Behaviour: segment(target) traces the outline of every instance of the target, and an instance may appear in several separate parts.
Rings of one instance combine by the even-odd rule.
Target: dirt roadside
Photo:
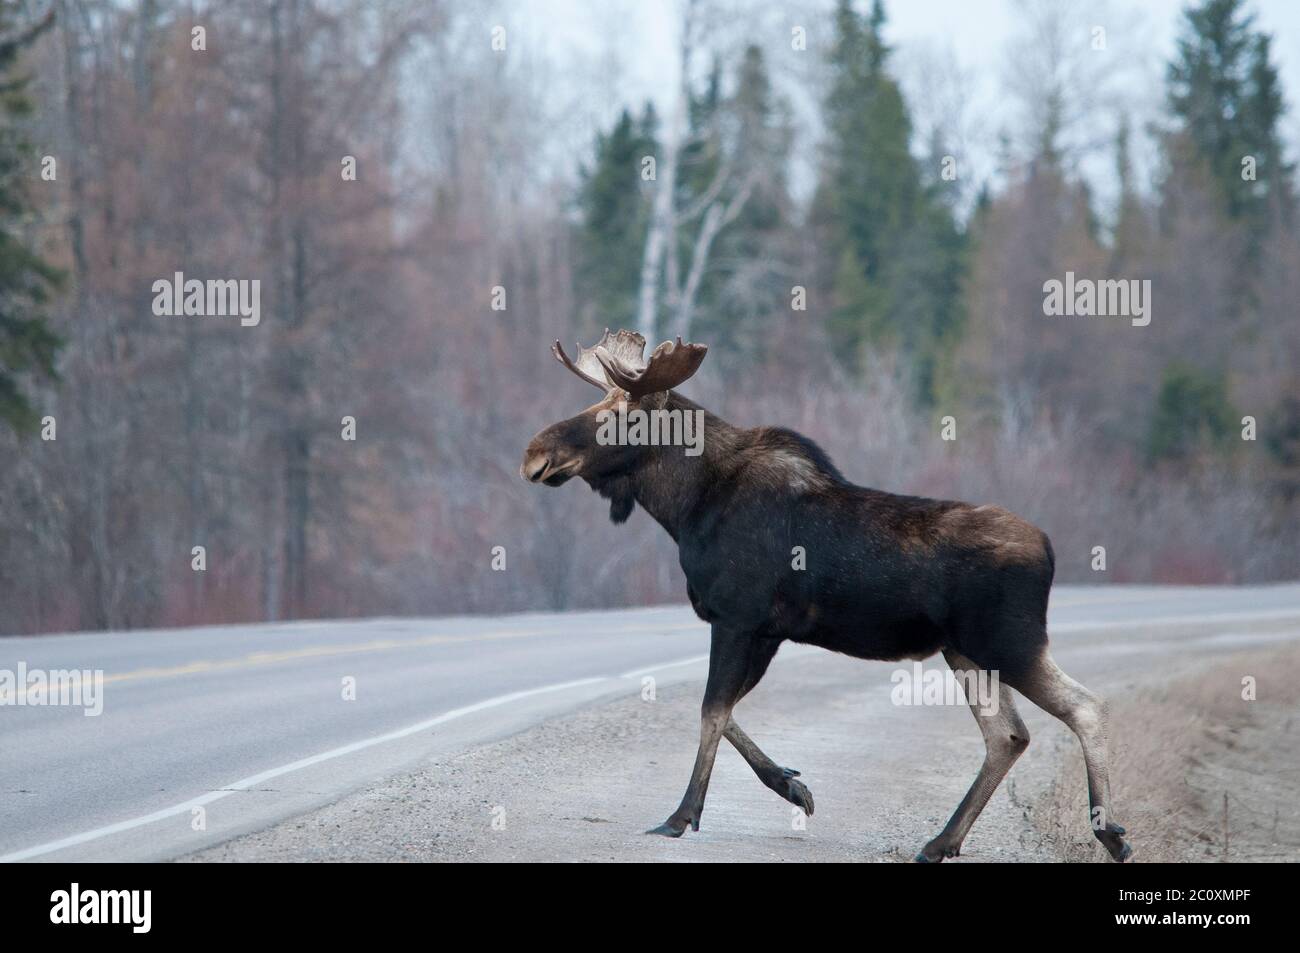
[[[1116,818],[1146,844],[1138,859],[1154,862],[1223,862],[1268,861],[1300,862],[1300,662],[1300,645],[1264,652],[1248,652],[1201,665],[1195,671],[1166,683],[1151,680],[1110,703],[1113,758],[1113,794],[1121,812]],[[1061,766],[1057,779],[1032,805],[1031,819],[1065,861],[1098,860],[1092,844],[1059,836],[1076,810],[1075,798],[1084,781],[1083,760],[1055,755]],[[1250,692],[1244,679],[1254,679],[1253,698],[1242,697]]]
[[[689,774],[696,746],[700,684],[694,682],[659,688],[653,701],[636,694],[540,724],[518,735],[389,779],[314,812],[183,858],[195,861],[907,861],[942,826],[975,775],[984,754],[979,733],[966,706],[899,707],[890,703],[890,663],[864,663],[825,652],[778,660],[765,682],[736,710],[739,723],[777,762],[800,770],[816,799],[815,817],[807,819],[759,784],[741,758],[723,742],[700,831],[675,841],[643,834],[673,811]],[[1135,677],[1134,666],[1110,664],[1084,680],[1112,697],[1116,803],[1141,860],[1221,860],[1215,827],[1223,790],[1229,790],[1229,859],[1300,859],[1300,814],[1295,804],[1300,727],[1292,723],[1300,691],[1300,647],[1283,648],[1163,666],[1161,676]],[[1105,860],[1089,833],[1080,748],[1064,727],[1023,702],[1033,742],[969,835],[959,862]],[[1240,701],[1242,674],[1258,677],[1257,702]]]

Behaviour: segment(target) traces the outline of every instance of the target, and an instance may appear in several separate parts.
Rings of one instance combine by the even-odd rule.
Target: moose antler
[[[648,362],[643,357],[645,338],[637,332],[621,330],[613,334],[607,328],[598,343],[589,349],[578,344],[578,360],[571,360],[557,339],[551,349],[557,360],[582,379],[606,391],[616,388],[625,390],[634,400],[650,393],[669,390],[690,378],[697,370],[707,351],[707,346],[698,344],[684,344],[679,336],[676,342],[664,342],[655,349]]]
[[[653,393],[670,390],[695,375],[707,352],[707,346],[700,344],[684,344],[679,335],[675,342],[663,342],[654,351],[644,366],[633,366],[613,352],[597,349],[595,353],[612,384],[624,390],[634,399]]]
[[[578,343],[578,358],[576,362],[569,358],[558,340],[552,345],[552,352],[557,360],[582,379],[606,391],[616,386],[609,378],[598,355],[603,352],[615,356],[621,361],[631,366],[639,367],[644,366],[643,354],[645,343],[644,337],[637,332],[622,330],[612,335],[607,327],[599,342],[591,348],[584,348]]]

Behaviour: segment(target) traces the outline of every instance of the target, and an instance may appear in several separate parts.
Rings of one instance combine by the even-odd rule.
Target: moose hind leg
[[[996,709],[986,711],[984,706],[991,700],[968,696],[968,702],[986,743],[986,757],[974,782],[943,830],[923,848],[916,858],[916,862],[941,862],[947,858],[959,855],[964,838],[996,789],[1029,742],[1029,734],[1016,710],[1012,693],[1009,687],[999,682]],[[952,649],[945,649],[944,656],[953,671],[969,679],[982,671],[972,662]]]
[[[1107,712],[1105,702],[1098,696],[1065,674],[1044,650],[1023,674],[1018,674],[1013,684],[1018,690],[1038,706],[1064,722],[1079,738],[1083,751],[1087,775],[1091,825],[1094,835],[1115,861],[1124,862],[1132,853],[1132,847],[1123,840],[1125,829],[1112,821],[1108,763]]]

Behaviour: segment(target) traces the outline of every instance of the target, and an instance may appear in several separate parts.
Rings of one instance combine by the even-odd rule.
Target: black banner
[[[741,897],[760,904],[759,919],[801,929],[810,918],[830,924],[840,919],[868,935],[925,937],[929,931],[967,930],[977,924],[999,924],[1003,937],[1014,937],[1018,926],[1048,919],[1072,939],[1131,933],[1183,941],[1195,933],[1225,944],[1254,929],[1287,929],[1291,868],[1284,865],[1003,865],[956,863],[934,868],[910,865],[812,866],[795,873],[787,866],[729,865],[724,878],[705,867],[662,866],[596,872],[578,865],[548,872],[543,879],[523,867],[368,865],[14,865],[1,870],[7,939],[70,937],[82,943],[166,940],[321,939],[336,941],[352,934],[373,937],[375,928],[401,925],[443,928],[485,915],[488,923],[543,922],[564,913],[575,929],[588,916],[628,918],[629,926],[654,909],[676,920],[671,908],[681,904],[683,917],[734,915]],[[739,916],[737,924],[749,929],[754,917]],[[655,930],[672,929],[657,916]]]

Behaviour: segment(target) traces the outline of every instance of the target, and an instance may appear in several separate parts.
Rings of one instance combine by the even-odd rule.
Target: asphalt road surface
[[[7,703],[0,706],[0,860],[168,860],[228,842],[251,844],[237,859],[258,858],[256,835],[449,756],[480,750],[561,719],[594,718],[640,697],[646,675],[663,691],[676,686],[697,694],[705,672],[707,629],[686,607],[601,612],[284,624],[0,638],[0,671],[102,670],[102,714],[87,717],[82,707]],[[1087,683],[1090,672],[1157,668],[1163,659],[1209,658],[1241,649],[1300,640],[1300,584],[1258,587],[1055,587],[1048,621],[1054,653],[1065,669]],[[756,697],[772,682],[786,692],[815,687],[822,672],[860,665],[863,684],[887,699],[892,664],[855,662],[806,647],[785,646]],[[643,819],[650,827],[673,809],[685,783],[693,746],[682,754],[686,768],[656,791],[654,813]],[[926,731],[921,721],[899,720],[889,726],[889,743],[898,746]],[[530,857],[549,857],[544,831],[530,843]],[[965,737],[978,764],[978,733],[971,722]],[[953,782],[958,798],[971,778],[964,774]],[[370,859],[404,859],[377,847]],[[572,846],[555,844],[557,858]]]

